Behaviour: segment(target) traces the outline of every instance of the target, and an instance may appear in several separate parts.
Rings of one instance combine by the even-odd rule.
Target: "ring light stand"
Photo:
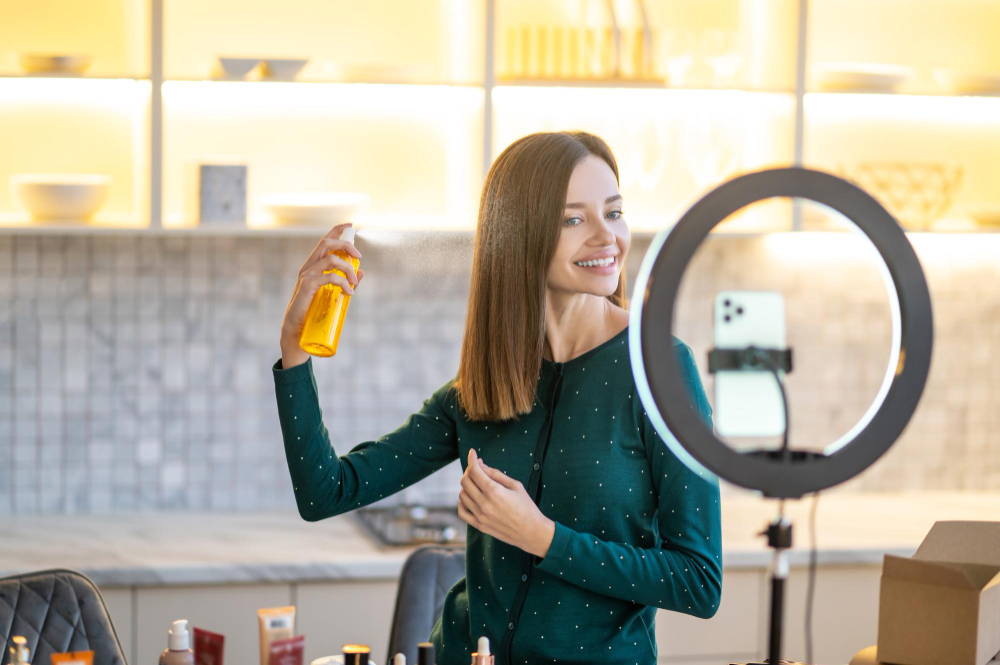
[[[760,490],[766,498],[793,499],[840,484],[865,470],[890,448],[912,417],[928,377],[933,339],[933,323],[929,290],[917,256],[897,221],[877,200],[853,184],[828,173],[793,166],[750,173],[725,182],[696,202],[673,227],[657,233],[642,262],[632,300],[640,304],[630,312],[629,351],[637,388],[650,421],[673,453],[690,469],[709,478],[721,477],[741,487]],[[787,449],[788,412],[785,399],[785,443],[781,450],[735,451],[717,438],[691,406],[672,345],[662,343],[673,332],[675,307],[683,272],[699,246],[717,224],[747,205],[774,197],[796,197],[822,204],[846,216],[877,249],[884,263],[880,265],[889,296],[892,319],[892,350],[883,382],[872,405],[852,430],[819,452]],[[775,550],[772,568],[769,663],[780,663],[783,590],[789,567],[785,550],[792,546],[791,524],[780,514],[760,535],[767,535],[769,547]],[[709,354],[711,370],[736,368],[749,371],[771,370],[785,393],[776,368],[791,370],[791,349],[715,349]]]

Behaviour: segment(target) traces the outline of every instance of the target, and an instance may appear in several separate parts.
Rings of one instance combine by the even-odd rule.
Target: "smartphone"
[[[779,436],[785,431],[785,418],[780,389],[772,373],[767,369],[760,370],[718,370],[714,375],[714,422],[716,431],[723,436],[748,437]],[[782,350],[786,348],[784,299],[781,293],[768,291],[731,291],[719,291],[714,300],[714,346],[719,349],[755,347]],[[785,373],[780,368],[777,373],[783,378]]]

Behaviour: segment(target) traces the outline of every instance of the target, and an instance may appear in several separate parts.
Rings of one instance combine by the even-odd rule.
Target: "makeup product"
[[[174,620],[168,634],[168,648],[161,653],[159,660],[159,665],[194,665],[194,653],[190,647],[191,643],[187,619]]]
[[[406,656],[402,653],[397,653],[393,658],[392,665],[406,665]]]
[[[269,665],[270,644],[275,641],[290,638],[294,636],[295,606],[283,606],[285,607],[265,608],[258,610],[260,641],[260,665]]]
[[[433,643],[429,642],[418,643],[418,665],[436,665],[435,650]]]
[[[308,310],[299,343],[301,349],[314,356],[329,357],[336,354],[339,340],[352,295],[344,292],[341,286],[333,284],[323,284],[315,294]],[[351,264],[356,274],[359,266],[359,259],[350,254],[345,250],[336,250],[333,254]],[[354,244],[355,228],[348,226],[341,233],[340,239]],[[323,274],[334,273],[346,278],[342,271],[335,269],[325,270]]]
[[[304,647],[304,635],[299,635],[291,638],[272,641],[269,648],[269,661],[270,665],[303,665]]]
[[[9,665],[29,665],[29,652],[26,638],[22,636],[13,636],[11,639],[12,645],[9,649],[10,654]]]
[[[195,627],[193,628],[194,644],[195,665],[223,665],[224,636],[219,634]]]
[[[81,651],[61,653],[54,653],[50,654],[51,665],[92,665],[93,661],[94,652],[92,651]]]
[[[343,647],[344,665],[368,665],[370,650],[369,645],[351,644],[345,644]]]
[[[247,204],[247,166],[243,164],[199,164],[199,224],[207,225],[245,224]]]
[[[472,653],[471,665],[494,665],[495,656],[490,653],[489,639],[485,636],[481,636],[478,640],[477,651]]]

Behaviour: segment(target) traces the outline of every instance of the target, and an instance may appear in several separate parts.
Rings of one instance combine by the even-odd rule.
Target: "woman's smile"
[[[617,254],[609,265],[592,265],[584,266],[574,262],[573,265],[578,268],[591,273],[599,275],[613,275],[617,273],[619,265],[619,257]]]

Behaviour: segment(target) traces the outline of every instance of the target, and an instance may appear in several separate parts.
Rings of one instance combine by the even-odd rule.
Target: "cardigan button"
[[[522,582],[528,581],[527,580],[527,576],[526,574],[522,574],[521,578]]]
[[[508,629],[511,630],[515,629],[514,628],[514,623],[512,622],[511,621],[508,625]]]
[[[540,469],[540,465],[537,463],[536,462],[533,466],[533,469],[536,471]]]

